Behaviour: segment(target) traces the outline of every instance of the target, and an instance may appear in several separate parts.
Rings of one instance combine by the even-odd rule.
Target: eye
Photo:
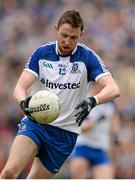
[[[72,36],[71,38],[72,40],[76,40],[80,37],[76,36]]]
[[[67,38],[69,36],[65,34],[61,34],[61,35],[63,38]]]

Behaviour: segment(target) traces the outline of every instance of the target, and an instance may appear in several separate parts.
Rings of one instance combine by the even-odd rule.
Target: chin
[[[72,51],[63,51],[62,54],[65,55],[71,55],[72,53]]]
[[[72,53],[71,52],[63,52],[63,55],[67,55]]]
[[[61,55],[65,56],[69,56],[73,53],[70,52],[68,53],[64,53]]]

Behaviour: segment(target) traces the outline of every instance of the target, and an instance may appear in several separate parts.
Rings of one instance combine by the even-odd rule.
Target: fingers
[[[84,109],[88,109],[88,102],[84,100],[83,101],[76,105],[75,108],[75,109],[79,109],[80,107]]]
[[[22,109],[23,110],[25,114],[30,120],[35,121],[35,118],[31,116],[31,113],[34,111],[32,109],[28,107],[29,102],[32,96],[27,97],[24,101],[23,99],[20,103],[21,110]]]
[[[30,120],[35,121],[37,120],[35,118],[31,116],[26,114],[26,115]]]
[[[89,112],[84,110],[83,108],[82,110],[81,110],[77,112],[76,113],[75,115],[76,119],[76,123],[78,123],[79,127],[85,119],[89,113]]]
[[[81,114],[81,115],[77,117],[76,121],[78,124],[78,126],[82,126],[81,125],[87,116],[86,114]]]
[[[83,113],[84,110],[82,108],[80,111],[76,111],[75,113],[75,117],[76,117]]]
[[[35,121],[36,119],[30,115],[33,111],[31,108],[25,108],[25,113],[27,117],[31,120]]]
[[[89,107],[89,105],[87,101],[85,100],[82,101],[78,104],[75,106],[75,110],[76,124],[77,122],[78,126],[81,126],[82,123],[85,119],[89,113],[91,109],[91,107]]]
[[[79,109],[82,105],[82,103],[80,103],[76,105],[75,108],[75,109]]]
[[[29,102],[32,96],[30,96],[26,98],[25,101]]]
[[[25,108],[25,113],[28,114],[32,113],[34,111],[30,108]]]

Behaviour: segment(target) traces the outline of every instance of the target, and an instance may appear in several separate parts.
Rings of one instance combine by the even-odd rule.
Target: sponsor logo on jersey
[[[76,74],[74,73],[80,73],[81,71],[80,72],[78,63],[73,63],[72,69],[71,72],[72,73]]]
[[[42,78],[41,81],[46,87],[53,89],[75,89],[80,88],[80,82],[76,83],[67,82],[65,83],[58,83],[50,82],[48,79]]]
[[[65,69],[69,67],[69,65],[62,64],[58,64],[58,67],[61,68],[65,68]]]
[[[44,61],[43,64],[45,67],[49,68],[53,68],[52,64]]]

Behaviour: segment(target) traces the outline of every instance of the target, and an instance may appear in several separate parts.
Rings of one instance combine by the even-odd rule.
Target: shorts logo
[[[25,124],[19,124],[18,127],[19,125],[19,130],[25,130],[29,127]]]

